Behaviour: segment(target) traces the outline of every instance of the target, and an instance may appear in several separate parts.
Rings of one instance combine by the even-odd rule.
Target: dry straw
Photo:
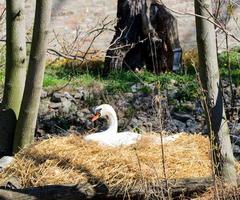
[[[23,187],[38,186],[50,184],[64,184],[85,182],[89,182],[95,184],[100,182],[106,185],[111,192],[122,191],[126,191],[134,187],[141,185],[156,184],[164,178],[161,153],[161,145],[153,143],[149,136],[144,136],[142,140],[135,145],[125,147],[111,148],[103,147],[95,143],[86,142],[79,136],[73,134],[67,137],[56,137],[34,144],[17,154],[15,162],[0,175],[0,181],[4,181],[10,177],[14,176],[19,178]],[[197,177],[206,177],[211,175],[209,155],[209,145],[208,138],[200,135],[193,135],[183,134],[177,140],[164,145],[167,179],[175,179]]]

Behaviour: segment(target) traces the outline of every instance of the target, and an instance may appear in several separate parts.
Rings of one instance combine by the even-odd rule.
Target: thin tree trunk
[[[220,78],[217,58],[216,43],[214,25],[202,18],[196,17],[197,40],[198,46],[199,57],[200,71],[200,77],[202,84],[203,88],[206,92],[207,98],[207,106],[208,112],[210,119],[209,125],[210,139],[213,145],[213,152],[214,170],[216,174],[224,179],[228,183],[235,185],[237,185],[236,171],[234,165],[234,158],[230,140],[230,134],[223,104],[223,98],[221,89],[220,84]],[[211,0],[195,0],[195,10],[196,14],[209,17],[209,12],[212,12],[211,4]]]
[[[49,30],[48,31],[50,21],[52,0],[36,0],[36,6],[32,45],[31,49],[29,65],[27,75],[26,83],[23,98],[23,100],[17,125],[14,140],[14,151],[15,153],[20,149],[32,142],[34,135],[39,106],[40,101],[40,97],[42,86],[44,74],[45,66],[45,61],[47,45],[47,38]]]
[[[12,149],[12,142],[14,130],[16,124],[16,120],[18,117],[22,99],[24,89],[26,74],[26,51],[25,28],[25,18],[24,14],[25,0],[6,0],[6,21],[7,19],[6,28],[7,39],[6,46],[6,71],[4,91],[2,106],[5,117],[5,120],[0,119],[0,144],[1,150],[5,155],[5,153],[9,154]]]

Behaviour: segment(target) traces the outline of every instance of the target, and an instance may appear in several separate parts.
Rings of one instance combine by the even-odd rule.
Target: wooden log
[[[57,200],[78,200],[91,199],[106,200],[125,199],[129,199],[130,196],[132,200],[133,199],[145,199],[146,196],[152,199],[158,198],[163,195],[167,195],[166,188],[163,188],[164,182],[160,182],[160,186],[154,186],[146,188],[135,188],[130,191],[127,196],[125,192],[121,192],[113,194],[109,192],[105,185],[101,185],[93,186],[88,183],[87,184],[71,185],[50,185],[46,186],[21,189],[12,190],[0,189],[0,200]],[[169,192],[174,199],[178,199],[181,196],[189,197],[195,193],[202,193],[213,184],[211,178],[202,178],[200,179],[193,179],[171,180],[168,182],[169,188],[168,187]]]

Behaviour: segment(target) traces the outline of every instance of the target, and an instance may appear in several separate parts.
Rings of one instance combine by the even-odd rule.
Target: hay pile
[[[106,184],[110,191],[118,190],[118,191],[127,189],[143,183],[157,184],[159,180],[164,179],[161,150],[161,145],[152,143],[150,139],[146,136],[135,145],[124,147],[112,148],[99,146],[97,143],[88,143],[79,136],[73,135],[66,137],[56,137],[37,143],[22,151],[16,155],[16,161],[2,173],[0,175],[0,182],[5,181],[8,177],[15,176],[19,178],[23,187],[40,186],[50,184],[57,184],[87,182],[93,183],[100,182]],[[209,145],[208,138],[200,135],[193,135],[183,134],[177,140],[164,145],[166,174],[168,179],[172,179],[196,177],[205,177],[211,175],[209,155]]]

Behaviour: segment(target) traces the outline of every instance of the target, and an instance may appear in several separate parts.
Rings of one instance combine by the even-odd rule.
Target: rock
[[[117,115],[119,119],[124,118],[125,114],[122,110],[119,109],[117,112]]]
[[[229,82],[225,80],[221,80],[221,85],[224,89],[225,88],[229,86]]]
[[[40,97],[42,98],[46,98],[48,94],[45,90],[42,89],[41,92],[41,96]]]
[[[38,128],[36,132],[35,133],[35,139],[38,140],[40,140],[38,139],[44,137],[45,133],[46,134],[45,130]]]
[[[182,103],[182,107],[184,107],[187,111],[191,111],[191,112],[195,111],[195,106],[194,102],[188,101]]]
[[[49,112],[44,115],[44,119],[46,120],[50,120],[52,118],[56,117],[56,112],[54,111],[50,111],[52,112]]]
[[[172,133],[178,132],[178,128],[174,122],[174,120],[168,120],[168,121],[164,127],[165,130],[169,132],[173,132]]]
[[[61,108],[62,104],[61,102],[57,103],[52,102],[49,104],[49,108],[56,109],[57,109]]]
[[[184,132],[186,128],[186,127],[185,123],[182,122],[178,120],[174,119],[173,120],[173,121],[178,130],[178,132]]]
[[[74,94],[74,98],[77,99],[82,99],[83,98],[83,94],[78,92]]]
[[[86,120],[85,123],[85,127],[88,129],[92,129],[93,127],[93,123],[88,120]]]
[[[50,105],[48,104],[50,103],[49,100],[45,99],[43,100],[42,100],[39,106],[39,115],[43,115],[47,113],[48,112],[49,112]]]
[[[196,121],[192,119],[190,119],[186,121],[186,126],[189,127],[196,126]]]
[[[134,94],[129,92],[130,93],[125,93],[126,98],[128,98],[132,99],[134,96]]]
[[[209,134],[207,125],[204,125],[203,129],[202,130],[202,134],[204,135],[208,135]]]
[[[192,133],[196,133],[197,131],[196,132],[197,125],[196,121],[191,119],[190,119],[186,121],[186,125],[187,127],[186,131]]]
[[[187,120],[192,119],[193,121],[194,117],[193,116],[184,112],[178,111],[180,112],[176,112],[172,113],[173,118],[182,122],[186,122]]]
[[[235,144],[232,145],[233,148],[233,152],[235,159],[239,161],[240,159],[240,146]]]
[[[91,97],[93,95],[90,95],[89,91],[86,90],[82,88],[79,88],[78,91],[79,94],[78,94],[81,98],[80,97],[81,100],[85,100]]]
[[[230,136],[231,138],[231,142],[236,145],[240,146],[240,136],[238,135],[232,135]]]
[[[204,117],[200,115],[196,115],[195,119],[197,123],[198,122],[203,122],[204,121]]]
[[[138,92],[142,87],[141,83],[138,83],[131,86],[131,91],[134,93]]]
[[[85,109],[82,109],[79,111],[85,114],[91,114],[91,111],[87,108],[83,108]]]
[[[231,130],[231,134],[232,134],[236,136],[240,137],[239,135],[240,133],[240,123],[234,124],[236,123],[232,124]]]
[[[77,113],[77,117],[82,118],[85,116],[83,112],[79,111],[77,111],[76,115]]]
[[[1,158],[0,161],[0,171],[1,171],[7,167],[14,161],[14,157],[9,156],[5,156]]]
[[[72,104],[70,100],[65,100],[64,102],[63,100],[61,107],[59,108],[59,112],[62,113],[66,113],[66,114],[70,112],[70,108]]]
[[[4,189],[9,189],[11,190],[18,189],[22,188],[21,182],[20,182],[19,178],[15,177],[16,176],[11,176],[11,177],[6,180],[6,181],[1,184],[3,187],[4,185]]]
[[[177,88],[173,87],[172,89],[168,90],[167,94],[169,99],[176,99],[177,98],[178,90]]]
[[[132,118],[131,123],[130,123],[133,128],[140,127],[141,127],[142,123],[142,121],[135,118]]]
[[[61,96],[62,98],[62,94],[54,92],[50,100],[50,101],[54,103],[58,103],[62,101]]]
[[[75,103],[76,103],[76,100],[72,97],[74,96],[71,96],[68,92],[64,92],[64,97],[69,100]]]
[[[145,132],[149,133],[153,132],[153,124],[150,122],[146,122],[144,123],[143,124],[143,128],[142,128]],[[160,131],[161,131],[161,130],[160,129]]]
[[[175,86],[177,83],[177,81],[173,79],[170,79],[170,84],[171,86]]]

